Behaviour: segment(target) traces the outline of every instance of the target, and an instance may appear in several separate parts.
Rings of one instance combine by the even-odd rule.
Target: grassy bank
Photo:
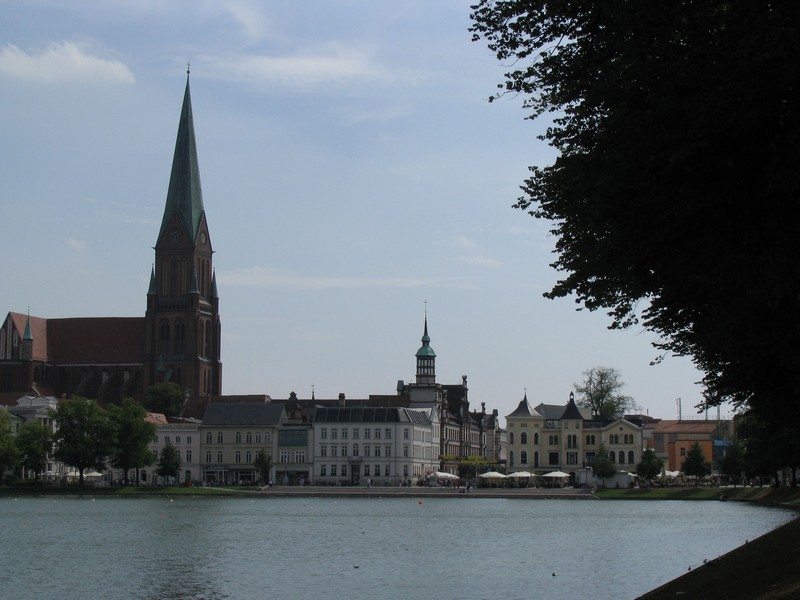
[[[800,518],[795,520],[722,556],[642,596],[641,600],[664,600],[671,598],[714,600],[788,600],[800,597]],[[595,494],[602,499],[705,500],[718,500],[722,492],[730,501],[747,501],[770,506],[777,505],[800,510],[800,490],[788,488],[777,489],[765,488],[667,488],[663,489],[616,489],[600,490]]]

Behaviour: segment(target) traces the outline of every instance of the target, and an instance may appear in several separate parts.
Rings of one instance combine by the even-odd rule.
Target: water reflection
[[[580,501],[476,499],[377,499],[229,498],[128,498],[0,498],[1,563],[0,588],[8,598],[208,599],[268,597],[404,598],[435,594],[443,598],[503,598],[634,597],[685,572],[688,566],[712,558],[789,520],[794,513],[728,502]]]

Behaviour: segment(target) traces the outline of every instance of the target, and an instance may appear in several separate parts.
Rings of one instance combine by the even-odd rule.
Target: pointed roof
[[[151,266],[151,274],[149,286],[147,294],[149,296],[157,294],[156,282],[154,270],[154,266]]]
[[[212,276],[211,289],[211,298],[215,299],[219,299],[217,286],[216,273],[214,269]],[[313,397],[313,393],[312,391],[312,395]]]
[[[564,410],[564,411],[560,418],[562,419],[576,419],[581,420],[584,418],[577,406],[574,399],[574,395],[571,391],[568,403]]]
[[[424,329],[424,333],[421,339],[422,345],[415,355],[418,357],[428,357],[435,358],[436,355],[434,351],[430,346],[430,338],[428,334],[427,317],[425,315]]]
[[[159,240],[173,215],[177,213],[189,238],[194,242],[197,235],[204,209],[202,195],[193,121],[188,72],[187,77],[184,99],[180,118],[165,209],[159,234]]]
[[[507,418],[534,417],[543,418],[536,410],[531,407],[527,398],[527,394],[525,393],[524,398],[520,402],[516,409],[510,414],[505,417]]]
[[[23,338],[24,341],[33,341],[33,339],[31,331],[30,319],[30,315],[28,315],[25,326]]]

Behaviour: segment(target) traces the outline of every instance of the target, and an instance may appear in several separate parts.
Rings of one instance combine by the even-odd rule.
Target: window
[[[341,438],[343,439],[347,439],[348,437],[348,431],[346,428],[342,428],[341,433]]]
[[[239,433],[238,430],[235,435],[235,442],[236,444],[240,444],[242,440],[242,436],[240,431]]]
[[[621,464],[625,464],[625,452],[621,450],[619,452],[619,463]]]
[[[218,451],[217,454],[217,463],[222,463],[223,455],[222,451]]]
[[[384,467],[384,474],[386,477],[390,476],[390,466],[389,464],[385,464]]]
[[[408,445],[404,445],[403,448],[403,457],[409,457],[409,447]]]
[[[403,476],[406,477],[408,476],[408,465],[406,464],[404,465],[403,466]]]
[[[404,440],[408,440],[409,438],[409,428],[404,428],[403,431],[403,438]]]
[[[359,455],[359,447],[358,443],[354,443],[353,446],[353,455],[354,457],[358,457]]]
[[[380,439],[381,437],[381,432],[380,428],[375,428],[374,434],[374,438],[376,439]]]
[[[246,434],[246,443],[248,444],[252,443],[252,432],[249,432],[249,430]]]
[[[158,443],[159,438],[157,434],[156,436],[155,434],[153,442],[156,443]],[[18,432],[18,429],[17,430]]]
[[[635,462],[635,455],[634,451],[629,451],[628,454],[628,463],[630,464],[634,464]]]
[[[305,451],[303,450],[296,450],[295,453],[295,462],[298,463],[305,463]]]
[[[193,443],[192,442],[192,438],[191,436],[187,436],[186,441],[189,444]]]
[[[586,465],[592,465],[594,461],[595,456],[595,452],[586,452],[585,457],[585,461]]]
[[[327,439],[327,428],[321,428],[320,433],[320,438],[323,439]]]
[[[218,432],[217,437],[217,442],[218,444],[222,444],[223,442],[223,434],[222,432]]]
[[[509,435],[509,444],[514,444],[514,432],[509,432],[508,437]]]
[[[347,455],[347,445],[342,445],[341,448],[341,455],[342,457],[346,457]]]
[[[271,443],[271,435],[269,432],[265,432],[264,435],[264,443]]]
[[[338,429],[336,428],[331,428],[331,438],[333,439],[337,439],[338,435]]]
[[[324,457],[327,456],[327,445],[321,445],[320,448],[320,456]]]
[[[358,428],[354,428],[352,434],[353,439],[359,439],[359,430]]]
[[[248,450],[246,453],[245,458],[246,463],[251,464],[252,462],[252,452]]]
[[[365,464],[364,467],[364,476],[366,477],[370,476],[370,466],[367,464]]]
[[[528,441],[527,434],[527,432],[522,432],[520,436],[520,443],[523,445],[527,445]],[[521,463],[525,465],[525,462]]]
[[[290,455],[290,451],[286,450],[282,450],[280,453],[280,462],[283,463],[289,463],[290,461],[291,456]]]
[[[165,443],[169,443],[170,441],[170,437],[168,436],[166,436],[164,437]]]
[[[364,455],[365,457],[369,457],[370,455],[370,446],[365,444],[364,447]]]
[[[332,444],[331,447],[331,456],[335,457],[337,456],[338,446]]]
[[[608,452],[609,458],[612,463],[616,462],[616,453],[613,451]]]
[[[525,452],[524,450],[520,452],[520,464],[523,465],[527,465],[527,460],[528,455],[526,450]]]
[[[262,443],[261,442],[261,432],[256,432],[255,437],[255,442],[258,444]]]
[[[509,450],[508,455],[508,462],[509,466],[515,466],[514,457],[514,452],[513,450]]]
[[[320,470],[319,475],[325,477],[323,476],[327,476],[327,465],[323,465],[325,464],[321,465],[320,466]]]
[[[348,465],[345,464],[341,465],[341,476],[345,477],[346,475],[347,477],[347,466]]]
[[[184,452],[186,452],[186,462],[188,463],[192,462],[192,450],[190,449],[188,449]]]
[[[533,466],[535,467],[539,467],[539,452],[537,451],[535,452],[534,453],[534,461]]]
[[[578,453],[576,452],[567,452],[566,456],[567,464],[570,465],[577,465],[578,463]]]
[[[175,440],[176,443],[180,443],[181,441],[181,437],[176,435]]]
[[[206,463],[209,464],[211,463],[211,451],[207,451],[206,454]]]
[[[381,455],[381,450],[379,445],[375,445],[374,450],[374,456],[376,457],[380,457]]]
[[[384,436],[387,440],[391,439],[391,428],[385,428],[384,432]]]
[[[371,431],[369,428],[365,428],[364,431],[364,439],[371,439]]]
[[[539,437],[538,433],[535,433],[534,436],[534,445],[538,445],[539,443]]]
[[[334,465],[331,465],[331,476],[336,476],[337,474],[337,467],[334,463]]]
[[[557,466],[559,463],[559,453],[557,452],[550,452],[549,451],[548,456],[549,465],[553,466]]]
[[[235,463],[241,463],[241,453],[238,449],[235,453]]]
[[[384,456],[387,457],[391,457],[391,446],[387,445],[384,448]]]
[[[209,445],[212,441],[212,434],[211,432],[207,432],[206,435],[206,443],[209,443]]]

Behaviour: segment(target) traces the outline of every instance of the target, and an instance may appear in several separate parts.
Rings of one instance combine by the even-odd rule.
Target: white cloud
[[[317,89],[322,86],[341,84],[351,85],[355,83],[393,83],[402,82],[409,85],[413,83],[414,76],[402,71],[393,71],[374,61],[368,52],[346,47],[338,43],[332,43],[321,49],[315,51],[279,57],[259,55],[255,56],[205,57],[203,71],[205,75],[222,79],[242,81],[254,84],[268,84],[272,86],[300,89]]]
[[[136,80],[128,67],[119,61],[93,56],[77,45],[70,42],[52,43],[44,51],[28,53],[9,43],[0,49],[0,74],[23,80],[49,83],[71,81],[100,83],[104,82],[130,84]]]
[[[218,273],[217,276],[220,283],[225,285],[267,287],[279,287],[310,290],[327,289],[399,288],[434,287],[466,287],[464,282],[455,279],[447,280],[435,280],[409,277],[405,278],[333,277],[301,276],[280,272],[276,270],[262,267],[251,267],[233,270],[227,273]]]
[[[67,238],[65,241],[68,246],[76,250],[83,250],[86,246],[86,242],[83,240],[77,240],[73,238]]]
[[[500,261],[487,257],[479,255],[473,256],[459,257],[459,261],[463,263],[475,266],[480,266],[485,267],[496,268],[502,265]]]

